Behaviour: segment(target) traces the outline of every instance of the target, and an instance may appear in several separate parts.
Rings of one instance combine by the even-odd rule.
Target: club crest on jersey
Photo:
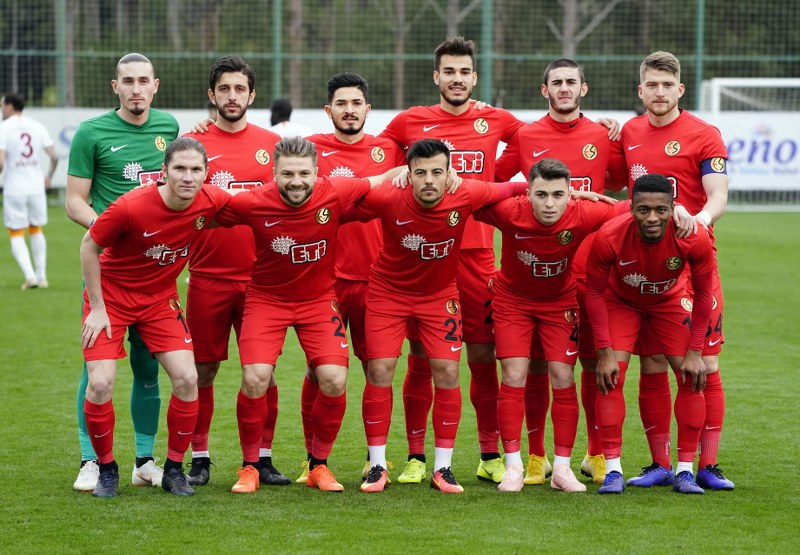
[[[317,211],[316,216],[316,220],[318,223],[323,225],[329,222],[331,217],[331,211],[327,208],[322,208]]]
[[[665,153],[669,156],[673,156],[677,155],[680,151],[681,146],[679,142],[674,140],[668,142],[665,146]]]
[[[569,309],[565,310],[564,315],[565,321],[569,324],[575,324],[577,321],[577,311],[574,309]]]
[[[672,270],[676,270],[682,265],[682,261],[679,257],[673,256],[667,259],[665,264],[667,269]]]
[[[590,143],[583,147],[582,152],[583,157],[587,160],[592,160],[596,158],[598,154],[598,150],[596,146]]]
[[[570,243],[574,238],[574,236],[571,230],[563,230],[557,235],[557,239],[560,244],[565,245]]]
[[[378,163],[382,163],[385,159],[385,154],[384,150],[380,147],[374,147],[371,151],[371,157],[374,162]]]
[[[447,221],[448,225],[452,227],[458,225],[461,219],[461,215],[459,211],[455,210],[449,213],[447,217]]]
[[[332,299],[330,302],[330,306],[332,310],[338,314],[339,312],[340,314],[340,309],[338,304],[337,299]]]
[[[721,173],[725,171],[726,164],[726,160],[724,158],[716,157],[710,161],[710,167],[713,171],[717,173]]]
[[[270,160],[270,156],[269,152],[265,149],[259,149],[255,154],[255,160],[261,165],[265,165],[269,164]]]
[[[156,148],[160,151],[165,151],[167,144],[166,140],[162,137],[158,135],[155,139],[155,144]]]
[[[201,230],[204,226],[206,222],[206,216],[199,216],[195,219],[194,224],[194,228],[197,230]]]
[[[446,309],[449,314],[453,315],[457,315],[459,312],[459,307],[457,301],[453,299],[449,299],[446,303]]]
[[[687,312],[691,313],[693,308],[693,303],[691,299],[687,297],[683,297],[680,302],[683,309]]]
[[[483,118],[478,118],[474,123],[474,129],[480,134],[486,134],[489,130],[489,125],[487,121]]]

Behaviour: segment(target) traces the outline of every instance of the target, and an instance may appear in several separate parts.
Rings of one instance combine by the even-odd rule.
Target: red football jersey
[[[206,133],[190,133],[185,135],[196,139],[204,145],[208,154],[209,170],[206,183],[224,190],[244,189],[263,185],[273,180],[273,165],[272,156],[275,145],[281,138],[277,134],[249,123],[242,131],[234,133],[225,132],[215,125],[211,125]],[[245,282],[250,280],[255,256],[255,247],[252,231],[245,226],[237,226],[233,228],[217,228],[203,234],[193,250],[188,269],[192,274],[207,277]]]
[[[175,281],[185,266],[199,238],[208,231],[204,229],[208,221],[233,198],[216,188],[204,185],[187,209],[177,212],[166,206],[156,186],[151,186],[133,190],[121,196],[97,217],[89,231],[93,240],[105,249],[100,257],[102,280],[111,280],[117,285],[131,291],[153,294],[175,289]]]
[[[495,163],[499,141],[509,143],[514,133],[525,124],[505,110],[488,106],[478,111],[472,106],[464,113],[456,116],[446,112],[438,105],[412,107],[397,115],[379,136],[388,138],[405,147],[421,139],[440,139],[450,147],[450,164],[463,178],[493,181],[495,174]],[[463,239],[463,248],[493,248],[493,232],[490,226],[469,220]]]
[[[353,144],[343,143],[332,134],[315,134],[306,139],[315,143],[317,148],[319,175],[333,177],[366,177],[379,175],[395,167],[405,164],[405,155],[395,142],[367,134],[359,141]],[[336,277],[350,280],[367,281],[369,277],[370,266],[374,261],[382,245],[382,236],[380,224],[376,219],[368,223],[356,222],[346,223],[340,227],[339,232],[335,264]]]
[[[522,127],[511,140],[496,163],[495,175],[498,181],[506,181],[520,171],[527,178],[533,164],[545,158],[555,158],[565,163],[570,169],[572,189],[580,191],[604,192],[607,171],[617,176],[625,174],[625,161],[618,143],[608,140],[608,129],[581,114],[579,118],[569,122],[558,122],[547,114],[539,120]]]
[[[332,289],[335,280],[334,260],[339,222],[342,212],[370,190],[370,180],[318,177],[310,198],[300,207],[290,207],[282,198],[275,182],[236,195],[215,219],[222,225],[246,224],[252,229],[256,246],[256,259],[250,286],[279,301],[304,301],[316,298]]]
[[[614,214],[614,205],[589,201],[569,201],[566,211],[556,223],[550,226],[542,225],[534,216],[530,199],[526,196],[519,196],[482,209],[475,214],[475,219],[495,226],[503,233],[501,268],[495,283],[495,294],[534,300],[559,302],[575,295],[576,285],[571,269],[571,261],[581,242]]]

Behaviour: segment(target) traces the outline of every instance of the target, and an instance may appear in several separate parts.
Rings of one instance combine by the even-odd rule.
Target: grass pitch
[[[556,493],[547,486],[526,487],[521,494],[499,494],[493,485],[475,479],[478,453],[473,411],[468,399],[468,368],[462,363],[463,416],[454,458],[454,473],[467,491],[462,496],[444,496],[426,487],[393,485],[382,495],[365,495],[357,490],[366,449],[359,404],[365,378],[354,358],[348,382],[348,411],[329,464],[347,490],[340,495],[322,493],[300,485],[261,489],[253,495],[230,494],[240,460],[234,405],[241,375],[236,357],[224,364],[216,385],[217,406],[211,436],[212,481],[192,498],[176,498],[154,488],[133,488],[128,478],[133,459],[133,438],[128,409],[130,374],[126,361],[120,361],[115,398],[117,415],[116,454],[121,467],[120,496],[106,501],[71,490],[80,460],[75,423],[75,393],[82,362],[79,342],[81,286],[78,251],[82,231],[66,219],[63,209],[53,207],[47,231],[50,290],[20,291],[22,279],[5,240],[0,250],[2,365],[0,380],[0,526],[0,552],[212,553],[217,552],[391,553],[644,552],[798,552],[796,516],[800,507],[795,465],[798,459],[798,373],[800,362],[798,303],[795,289],[800,280],[800,214],[729,214],[716,226],[726,305],[726,344],[721,363],[728,407],[719,464],[736,484],[735,492],[709,492],[704,496],[679,496],[664,488],[626,491],[622,496],[597,496],[595,484],[584,495]],[[299,413],[299,393],[305,361],[291,333],[278,367],[280,410],[274,452],[275,465],[293,478],[304,455]],[[623,463],[628,478],[650,462],[636,404],[636,372],[633,368],[627,383],[628,412]],[[403,364],[396,378],[394,419],[387,453],[399,470],[406,457],[400,393]],[[582,420],[572,463],[576,471],[586,446]],[[163,457],[166,450],[165,400],[157,451]],[[169,399],[169,381],[162,376],[162,399]],[[428,453],[433,453],[430,431]]]

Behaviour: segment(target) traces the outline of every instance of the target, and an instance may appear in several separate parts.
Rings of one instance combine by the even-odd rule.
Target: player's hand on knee
[[[690,377],[692,386],[691,390],[699,393],[703,391],[706,381],[706,367],[705,363],[702,359],[700,351],[689,350],[680,367],[682,383],[686,384],[686,374],[688,373]]]

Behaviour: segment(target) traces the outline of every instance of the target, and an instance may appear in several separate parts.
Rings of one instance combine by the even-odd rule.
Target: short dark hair
[[[569,185],[570,179],[570,171],[566,164],[559,160],[552,158],[545,158],[532,165],[529,172],[528,181],[530,185],[535,178],[539,177],[545,180],[550,180],[565,179]]]
[[[434,70],[438,71],[439,69],[442,56],[446,55],[457,56],[470,56],[474,71],[475,67],[475,56],[477,49],[476,45],[472,40],[468,40],[461,36],[454,37],[450,37],[441,44],[437,46],[434,52],[435,58],[435,65]]]
[[[153,70],[153,74],[155,75],[154,67],[151,61],[145,56],[139,53],[128,53],[120,58],[117,63],[115,67],[115,77],[116,79],[119,75],[120,66],[129,63],[134,63],[138,62],[145,63],[149,64]]]
[[[255,70],[239,56],[233,55],[222,57],[216,60],[212,66],[209,75],[209,88],[213,91],[220,78],[223,73],[234,72],[238,72],[243,74],[247,77],[250,93],[255,89]]]
[[[342,88],[352,87],[356,87],[363,93],[365,101],[369,102],[368,97],[369,87],[367,82],[363,77],[358,74],[350,72],[343,72],[337,74],[330,78],[327,84],[328,98],[328,102],[332,101],[333,98],[336,91]]]
[[[669,195],[672,201],[673,195],[673,188],[668,178],[660,174],[654,174],[645,174],[636,179],[633,186],[631,196],[632,198],[639,193],[664,193]]]
[[[429,159],[443,153],[447,159],[447,165],[449,168],[449,157],[450,151],[448,146],[440,140],[436,139],[423,139],[415,143],[408,149],[406,157],[409,168],[412,161],[420,158]]]
[[[275,125],[280,122],[289,121],[293,109],[291,103],[288,99],[275,99],[271,106],[271,125]]]
[[[22,112],[25,106],[25,101],[24,97],[21,93],[15,92],[5,93],[3,96],[3,103],[12,105],[13,109],[17,112]]]
[[[543,75],[543,84],[547,85],[549,77],[549,73],[553,70],[563,68],[569,68],[578,70],[580,82],[581,84],[585,82],[585,76],[582,68],[578,63],[571,59],[567,58],[561,58],[550,63],[546,68]]]
[[[312,159],[315,167],[317,164],[317,154],[316,147],[314,143],[298,136],[292,136],[281,139],[275,146],[273,157],[273,163],[277,166],[278,161],[281,157],[308,158]]]
[[[172,158],[177,152],[194,150],[201,154],[203,158],[204,165],[207,166],[208,160],[206,151],[202,144],[194,138],[183,136],[181,136],[172,141],[166,148],[164,164],[168,166]]]

